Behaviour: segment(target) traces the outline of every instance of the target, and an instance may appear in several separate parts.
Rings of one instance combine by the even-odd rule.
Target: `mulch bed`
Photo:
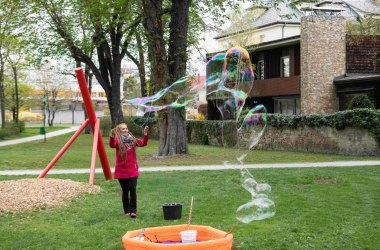
[[[29,210],[36,208],[48,208],[65,206],[65,204],[79,195],[85,193],[89,193],[91,194],[99,192],[103,190],[98,186],[86,184],[65,179],[54,179],[42,178],[36,179],[22,179],[16,180],[0,181],[0,213],[10,213]]]

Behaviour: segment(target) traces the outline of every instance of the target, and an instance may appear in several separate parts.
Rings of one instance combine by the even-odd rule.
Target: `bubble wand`
[[[192,195],[190,208],[188,220],[187,230],[189,230],[190,225],[192,216],[193,201],[193,197]]]

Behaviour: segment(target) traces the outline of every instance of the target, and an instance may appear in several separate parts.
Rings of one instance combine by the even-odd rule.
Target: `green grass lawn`
[[[7,137],[3,140],[0,140],[0,141],[4,141],[18,139],[32,136],[39,135],[40,135],[40,127],[44,127],[40,124],[27,124],[23,132],[17,135]],[[65,124],[61,124],[59,125],[55,125],[51,127],[47,126],[45,128],[46,133],[52,132],[73,126],[74,125]]]
[[[232,148],[226,148],[211,146],[189,144],[189,154],[180,156],[170,157],[157,157],[158,140],[149,140],[148,146],[142,148],[138,148],[137,152],[140,165],[145,167],[156,166],[216,165],[223,164],[226,160],[232,163],[236,162],[236,157],[241,155],[247,152],[247,156],[244,162],[247,164],[264,163],[282,163],[305,162],[320,162],[333,161],[356,160],[380,160],[380,157],[371,157],[349,156],[308,153],[281,151],[266,151],[262,150],[238,151]],[[0,170],[35,169],[44,169],[53,158],[71,137],[73,133],[51,138],[47,138],[46,144],[42,140],[9,146],[0,147]],[[85,168],[89,168],[93,141],[93,135],[81,134],[74,142],[54,167],[54,169]],[[115,155],[114,149],[109,148],[108,143],[108,137],[103,138],[111,167],[114,165]],[[101,167],[98,159],[96,167]]]
[[[380,223],[379,219],[380,203],[380,165],[367,167],[287,169],[271,169],[249,170],[257,181],[269,183],[272,187],[272,199],[276,205],[276,215],[271,218],[246,224],[237,221],[235,212],[238,207],[250,200],[250,195],[240,185],[240,174],[238,170],[211,171],[188,171],[144,173],[140,175],[138,187],[138,218],[132,219],[123,217],[120,196],[120,188],[116,180],[105,181],[102,174],[96,175],[95,183],[103,188],[103,193],[83,195],[61,208],[36,210],[14,214],[0,214],[0,249],[122,249],[121,237],[128,231],[149,227],[179,224],[186,224],[191,197],[194,196],[192,224],[212,226],[227,232],[232,226],[236,226],[233,232],[233,249],[380,249]],[[183,204],[182,216],[180,220],[168,221],[164,220],[161,205],[166,202],[178,202]],[[88,175],[81,175],[55,175],[48,178],[67,178],[87,183]],[[26,177],[0,176],[0,180],[6,180]]]

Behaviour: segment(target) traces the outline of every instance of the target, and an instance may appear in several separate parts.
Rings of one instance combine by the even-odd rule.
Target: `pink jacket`
[[[116,148],[116,162],[114,174],[114,178],[116,179],[131,178],[139,176],[138,168],[138,164],[136,156],[136,150],[134,145],[133,143],[131,148],[127,150],[126,155],[126,160],[124,161],[120,155],[118,145],[118,140],[119,139],[110,137],[109,142],[110,147],[112,148]],[[146,135],[145,134],[142,140],[136,138],[136,145],[140,147],[146,146],[148,141],[148,136]]]

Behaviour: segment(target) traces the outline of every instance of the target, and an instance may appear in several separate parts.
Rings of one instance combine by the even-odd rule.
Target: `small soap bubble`
[[[252,178],[248,178],[244,180],[242,184],[243,188],[244,188],[249,192],[250,192],[252,196],[255,196],[256,194],[256,190],[257,182]]]
[[[236,211],[236,218],[240,221],[244,223],[249,223],[255,220],[260,220],[272,217],[275,213],[275,205],[273,201],[269,197],[271,190],[271,186],[266,183],[259,183],[255,180],[250,172],[245,168],[241,169],[242,187],[248,191],[251,195],[251,200],[244,204],[239,207]]]
[[[239,221],[247,224],[253,221],[262,220],[274,216],[275,212],[275,205],[273,201],[269,199],[264,197],[260,197],[240,206],[236,211],[237,215],[236,217]]]
[[[271,186],[269,184],[265,183],[260,183],[262,184],[257,184],[256,187],[256,192],[259,193],[270,193],[271,191]]]

